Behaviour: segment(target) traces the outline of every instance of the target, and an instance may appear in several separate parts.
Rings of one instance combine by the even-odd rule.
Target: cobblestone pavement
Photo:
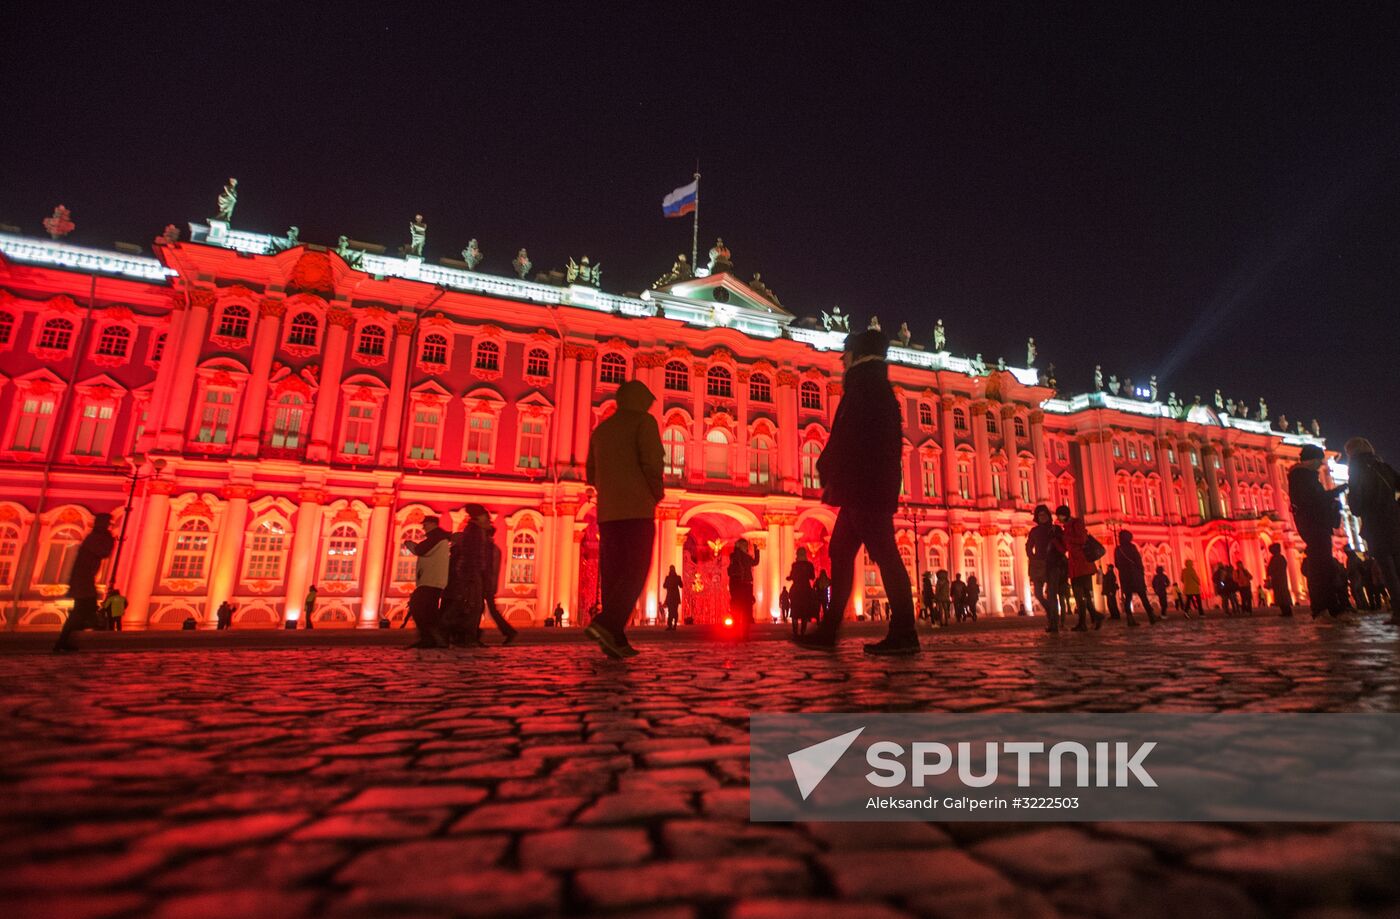
[[[1400,825],[1036,824],[750,824],[747,820],[747,719],[750,711],[1144,711],[1400,711],[1397,631],[1374,617],[1347,626],[1263,617],[1049,637],[1029,628],[974,627],[927,638],[929,652],[917,659],[865,660],[854,637],[834,659],[797,653],[778,640],[735,646],[684,636],[637,635],[642,657],[618,665],[577,640],[448,653],[399,650],[374,632],[334,647],[220,648],[193,643],[177,651],[92,652],[62,657],[0,653],[0,898],[6,917],[197,917],[595,915],[682,917],[1119,916],[1400,915]]]

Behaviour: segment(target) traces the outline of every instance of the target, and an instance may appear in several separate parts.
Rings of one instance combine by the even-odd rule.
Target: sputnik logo
[[[807,800],[811,794],[864,730],[863,727],[798,750],[788,755],[789,762],[803,800]]]

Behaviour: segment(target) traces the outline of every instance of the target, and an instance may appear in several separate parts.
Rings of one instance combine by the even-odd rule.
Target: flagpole
[[[698,221],[700,197],[700,191],[699,182],[700,178],[699,167],[699,163],[697,158],[696,171],[694,175],[696,185],[695,208],[693,214],[693,225],[691,270],[693,271],[697,268],[698,262]]]

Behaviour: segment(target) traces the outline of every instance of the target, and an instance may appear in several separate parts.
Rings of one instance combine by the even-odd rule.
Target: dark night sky
[[[703,161],[701,251],[722,234],[743,277],[756,270],[799,315],[832,307],[881,316],[888,330],[906,319],[922,341],[942,315],[953,351],[1023,362],[1025,337],[1034,335],[1067,392],[1087,389],[1093,364],[1141,381],[1158,372],[1163,393],[1266,397],[1274,414],[1320,419],[1332,445],[1361,432],[1397,459],[1397,298],[1400,294],[1400,28],[1386,6],[1260,4],[1258,11],[970,5],[959,12],[904,19],[865,3],[825,21],[794,11],[766,16],[729,3],[626,14],[607,4],[432,10],[428,4],[207,5],[208,10],[26,3],[9,14],[0,47],[7,74],[0,165],[0,219],[33,234],[56,202],[73,208],[77,242],[148,241],[166,224],[206,219],[225,176],[241,179],[235,226],[275,233],[296,222],[306,240],[332,243],[338,234],[399,246],[414,211],[427,215],[429,257],[454,256],[475,235],[498,273],[522,244],[542,269],[585,254],[603,263],[605,289],[641,290],[690,245],[690,220],[661,220],[660,199]]]

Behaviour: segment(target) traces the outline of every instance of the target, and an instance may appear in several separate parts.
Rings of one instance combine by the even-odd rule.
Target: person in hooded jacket
[[[1101,586],[1108,612],[1108,619],[1117,620],[1121,618],[1118,598],[1119,582],[1114,565],[1110,564],[1106,568],[1101,577]]]
[[[663,452],[658,423],[648,410],[656,398],[639,380],[621,382],[616,392],[616,411],[596,427],[590,440],[586,464],[586,481],[597,490],[601,610],[584,631],[608,656],[621,660],[639,653],[628,642],[625,631],[646,582],[655,534],[655,507],[664,498]]]
[[[676,630],[679,617],[679,611],[682,600],[682,591],[683,583],[673,564],[669,568],[668,573],[662,584],[664,592],[664,601],[663,605],[666,612],[666,630]]]
[[[416,585],[408,600],[408,615],[413,618],[419,633],[418,639],[407,647],[414,648],[448,647],[449,641],[441,616],[444,592],[448,585],[451,572],[451,533],[441,526],[438,516],[425,516],[422,523],[426,535],[419,541],[405,540],[402,547],[417,557],[415,580]]]
[[[1049,509],[1045,504],[1035,506],[1033,513],[1034,525],[1026,539],[1026,549],[1030,577],[1032,581],[1034,595],[1044,608],[1047,619],[1047,633],[1059,632],[1060,615],[1060,599],[1068,569],[1063,529],[1055,524]]]
[[[790,595],[792,619],[792,627],[794,635],[804,635],[811,621],[819,617],[821,604],[817,589],[814,585],[815,569],[809,558],[807,549],[799,547],[786,579],[792,583]]]
[[[1160,617],[1166,619],[1168,611],[1168,590],[1171,585],[1170,579],[1166,573],[1164,566],[1158,565],[1150,585],[1158,600],[1160,608]]]
[[[922,576],[921,583],[921,596],[922,612],[932,623],[935,618],[935,597],[932,571],[925,571]]]
[[[731,551],[727,571],[732,617],[741,635],[746,637],[754,623],[754,611],[756,600],[753,571],[759,562],[760,550],[751,546],[747,539],[741,538],[735,542]]]
[[[1118,545],[1115,550],[1114,561],[1119,573],[1123,596],[1123,604],[1127,625],[1131,627],[1139,626],[1133,615],[1133,597],[1140,598],[1148,616],[1150,624],[1155,625],[1157,618],[1148,597],[1144,564],[1140,552],[1133,541],[1133,534],[1129,531],[1123,530],[1118,533]]]
[[[975,573],[969,575],[967,581],[966,595],[965,599],[967,614],[973,621],[976,621],[978,612],[978,606],[981,594],[980,589],[980,584]]]
[[[1088,559],[1085,551],[1089,538],[1085,522],[1082,517],[1073,517],[1067,505],[1060,505],[1056,510],[1056,516],[1063,532],[1067,553],[1069,585],[1072,591],[1078,616],[1078,621],[1073,631],[1087,631],[1087,616],[1092,612],[1095,630],[1101,627],[1103,617],[1094,606],[1093,593],[1093,577],[1096,565]]]
[[[1180,587],[1184,600],[1183,612],[1189,617],[1190,610],[1194,607],[1199,618],[1204,618],[1204,608],[1202,602],[1200,573],[1196,570],[1193,559],[1185,559],[1180,578]]]
[[[1381,459],[1367,439],[1358,437],[1348,440],[1344,448],[1348,458],[1349,477],[1348,506],[1361,522],[1362,537],[1366,540],[1369,558],[1368,565],[1379,572],[1379,579],[1372,579],[1372,590],[1378,593],[1382,585],[1388,594],[1392,612],[1389,624],[1400,625],[1400,553],[1400,503],[1396,502],[1400,489],[1400,473]]]
[[[825,504],[839,509],[829,545],[833,580],[831,602],[826,615],[812,632],[795,640],[804,648],[827,651],[835,650],[839,625],[854,590],[855,558],[862,545],[879,570],[890,608],[888,633],[882,641],[865,645],[866,654],[903,655],[919,653],[910,580],[895,540],[894,519],[901,490],[903,454],[903,428],[899,404],[890,383],[886,355],[890,340],[877,328],[848,334],[843,353],[844,391],[825,447],[817,463]]]

